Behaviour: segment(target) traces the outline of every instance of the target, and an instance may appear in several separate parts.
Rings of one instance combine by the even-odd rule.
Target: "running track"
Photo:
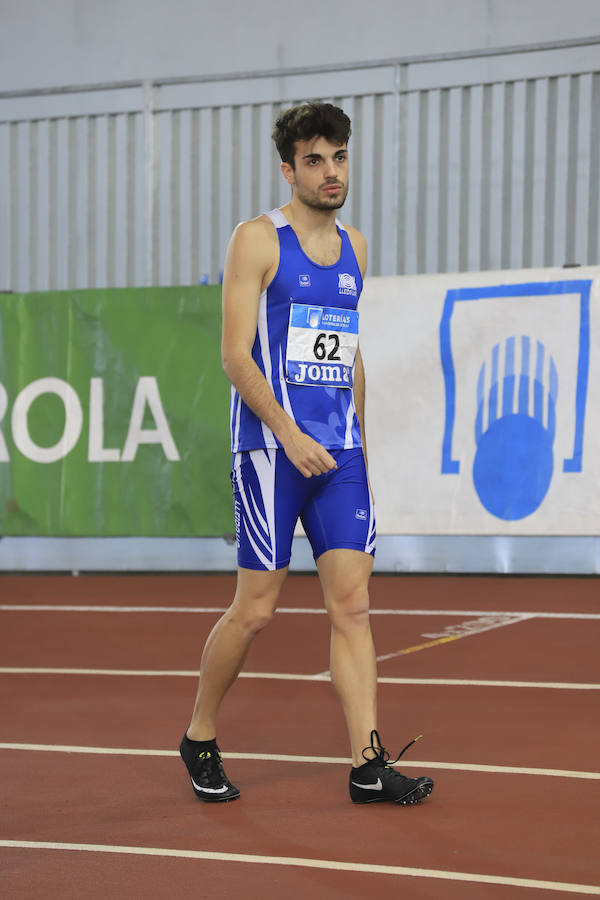
[[[62,900],[177,897],[309,900],[384,897],[507,900],[600,895],[600,606],[597,579],[376,576],[372,581],[372,622],[380,664],[380,729],[392,753],[421,731],[425,735],[399,766],[408,773],[430,773],[437,783],[432,797],[417,807],[353,806],[347,797],[348,753],[343,719],[328,677],[328,626],[315,576],[289,576],[276,620],[254,643],[242,674],[223,707],[218,735],[230,776],[244,793],[236,803],[209,805],[195,800],[177,750],[193,702],[199,656],[205,637],[232,595],[232,576],[0,576],[2,823],[0,831],[3,895],[11,900]]]

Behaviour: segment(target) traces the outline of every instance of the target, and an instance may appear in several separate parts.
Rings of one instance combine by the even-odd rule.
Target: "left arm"
[[[356,412],[360,427],[363,450],[368,475],[368,465],[364,416],[365,412],[365,380],[364,367],[359,347],[356,354],[353,391]],[[367,267],[368,255],[366,239],[359,231],[351,226],[345,226],[347,230],[363,279],[364,279]]]
[[[356,414],[359,422],[364,456],[368,468],[364,415],[365,409],[365,379],[364,368],[359,347],[356,354],[354,378],[354,385],[353,389]]]

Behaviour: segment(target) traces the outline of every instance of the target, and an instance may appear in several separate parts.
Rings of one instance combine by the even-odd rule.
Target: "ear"
[[[286,181],[292,186],[295,184],[295,174],[293,169],[290,164],[286,162],[281,162],[281,171]]]

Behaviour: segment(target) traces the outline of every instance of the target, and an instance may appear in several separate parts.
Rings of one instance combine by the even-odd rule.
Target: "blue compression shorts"
[[[349,548],[375,555],[375,521],[362,448],[353,449],[328,451],[336,460],[338,468],[322,475],[305,478],[290,461],[282,449],[261,449],[233,453],[231,475],[234,497],[234,510],[239,567],[257,570],[275,570],[289,565],[293,534],[299,518],[311,544],[315,560],[329,549]]]

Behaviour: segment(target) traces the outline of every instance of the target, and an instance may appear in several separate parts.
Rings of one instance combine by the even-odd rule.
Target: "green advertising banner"
[[[124,289],[5,295],[0,298],[0,533],[4,535],[99,536],[217,536],[233,532],[228,422],[229,384],[222,371],[220,359],[220,287]]]

